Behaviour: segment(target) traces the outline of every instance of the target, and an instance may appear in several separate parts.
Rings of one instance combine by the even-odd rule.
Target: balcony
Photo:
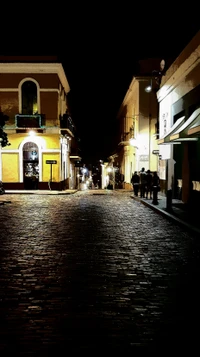
[[[131,134],[132,133],[129,132],[121,134],[121,139],[119,143],[119,145],[128,146],[130,145]]]
[[[78,160],[79,159],[80,161],[81,157],[81,150],[79,146],[80,142],[80,139],[76,138],[77,139],[73,138],[71,142],[70,155],[70,159],[74,159]]]
[[[69,134],[72,136],[75,136],[75,126],[72,119],[68,114],[64,114],[64,115],[60,117],[60,125],[61,133],[62,135]]]
[[[70,159],[77,159],[75,160],[79,159],[80,161],[81,157],[81,152],[79,148],[71,148],[70,157]]]
[[[134,125],[132,125],[131,127],[130,125],[129,131],[125,132],[125,131],[122,132],[121,130],[121,136],[120,141],[118,145],[128,146],[130,145],[130,141],[133,137],[134,139],[135,134]]]
[[[15,122],[16,128],[21,129],[30,129],[28,128],[34,129],[32,128],[38,129],[43,128],[45,124],[45,117],[43,114],[29,115],[18,114],[16,115],[15,116]]]

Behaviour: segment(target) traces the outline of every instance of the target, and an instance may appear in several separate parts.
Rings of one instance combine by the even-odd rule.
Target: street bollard
[[[172,190],[170,189],[171,190],[167,190],[166,200],[167,202],[167,208],[166,206],[167,210],[168,211],[172,211]]]
[[[157,205],[158,205],[158,187],[157,186],[153,186],[153,199],[152,204]]]

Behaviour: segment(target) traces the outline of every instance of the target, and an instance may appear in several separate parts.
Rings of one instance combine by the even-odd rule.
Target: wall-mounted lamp
[[[152,90],[152,80],[151,78],[149,85],[145,87],[145,91],[146,93],[150,93]]]
[[[137,149],[136,140],[134,134],[134,126],[130,127],[130,136],[131,136],[129,140],[129,142],[132,147],[136,147]]]
[[[32,137],[36,135],[36,132],[34,130],[30,130],[28,133],[30,137],[31,136]]]
[[[138,148],[136,139],[133,137],[129,140],[131,146],[137,148]]]
[[[71,140],[71,137],[65,134],[64,136],[67,140]]]
[[[162,76],[164,75],[165,61],[163,58],[160,63],[160,70],[153,70],[152,73],[152,77],[155,79],[157,86],[160,86]],[[151,77],[150,83],[149,85],[145,87],[145,92],[149,93],[151,92],[153,88],[152,83],[152,79]]]

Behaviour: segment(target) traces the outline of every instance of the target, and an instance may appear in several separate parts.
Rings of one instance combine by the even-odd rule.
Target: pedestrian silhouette
[[[146,175],[145,168],[143,167],[140,172],[140,197],[143,198],[145,197],[146,183]]]
[[[156,205],[158,204],[158,193],[160,189],[160,180],[158,174],[157,176],[157,172],[155,172],[153,173],[152,182],[153,198],[153,199],[152,203]]]
[[[148,199],[148,195],[151,200],[152,198],[152,175],[150,171],[151,170],[147,170],[146,177],[146,199]]]
[[[134,195],[137,196],[138,196],[139,187],[140,179],[139,174],[138,176],[137,172],[136,170],[132,176],[131,181],[131,182],[133,186]]]

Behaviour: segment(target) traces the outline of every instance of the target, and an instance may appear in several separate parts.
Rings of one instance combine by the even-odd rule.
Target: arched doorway
[[[38,189],[39,173],[39,167],[38,148],[37,144],[36,144],[32,142],[28,142],[24,144],[23,149],[23,167],[24,185],[24,189],[31,190]]]

